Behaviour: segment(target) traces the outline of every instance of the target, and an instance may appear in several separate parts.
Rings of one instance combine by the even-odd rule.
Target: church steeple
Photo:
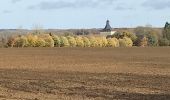
[[[110,25],[110,21],[108,19],[106,22],[106,25],[104,29],[103,30],[103,31],[108,32],[112,31],[112,29]]]
[[[103,36],[107,36],[105,37],[112,36],[114,34],[115,34],[116,31],[113,30],[110,25],[109,20],[108,21],[107,19],[105,28],[100,31],[100,35]]]

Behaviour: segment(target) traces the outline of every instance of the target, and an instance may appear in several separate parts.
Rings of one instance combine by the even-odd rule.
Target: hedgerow
[[[130,47],[134,44],[133,43],[131,39],[132,38],[123,37],[122,39],[118,39],[114,37],[112,38],[108,38],[101,36],[60,36],[48,34],[29,34],[25,35],[22,36],[20,35],[18,36],[14,36],[9,38],[7,43],[8,47],[117,47],[121,46],[126,47]]]

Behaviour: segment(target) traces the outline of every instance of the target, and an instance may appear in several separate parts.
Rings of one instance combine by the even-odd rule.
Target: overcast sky
[[[0,28],[26,28],[30,29],[35,27],[37,26],[45,28],[68,28],[66,29],[73,28],[101,28],[105,26],[105,22],[108,18],[110,21],[111,25],[113,28],[118,27],[130,27],[143,26],[147,24],[150,24],[156,27],[163,27],[166,21],[170,21],[170,0],[1,0],[0,3]]]

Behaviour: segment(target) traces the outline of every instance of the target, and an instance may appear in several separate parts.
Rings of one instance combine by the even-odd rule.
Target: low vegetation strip
[[[153,28],[149,27],[138,27],[132,30],[125,29],[123,30],[117,30],[114,34],[110,35],[103,35],[99,33],[97,34],[92,34],[94,33],[88,34],[78,34],[74,33],[70,34],[57,34],[49,32],[42,32],[37,30],[37,31],[25,34],[15,35],[11,35],[5,38],[1,36],[2,40],[0,41],[2,42],[0,45],[2,47],[125,47],[140,46],[144,47],[149,46],[153,47],[158,46],[169,46],[170,44],[170,24],[168,23],[167,22],[164,28],[165,29],[159,30],[159,31]]]
[[[130,38],[126,37],[122,38],[123,39],[112,38],[108,38],[100,36],[61,36],[45,34],[41,34],[37,35],[30,34],[28,35],[12,37],[8,40],[7,45],[7,47],[131,47],[133,46],[133,42]]]

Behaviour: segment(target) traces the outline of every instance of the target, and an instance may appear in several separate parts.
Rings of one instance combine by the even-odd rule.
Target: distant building
[[[109,36],[114,35],[116,31],[113,31],[110,25],[109,20],[107,20],[106,23],[106,25],[104,29],[100,31],[100,35],[103,36]]]

